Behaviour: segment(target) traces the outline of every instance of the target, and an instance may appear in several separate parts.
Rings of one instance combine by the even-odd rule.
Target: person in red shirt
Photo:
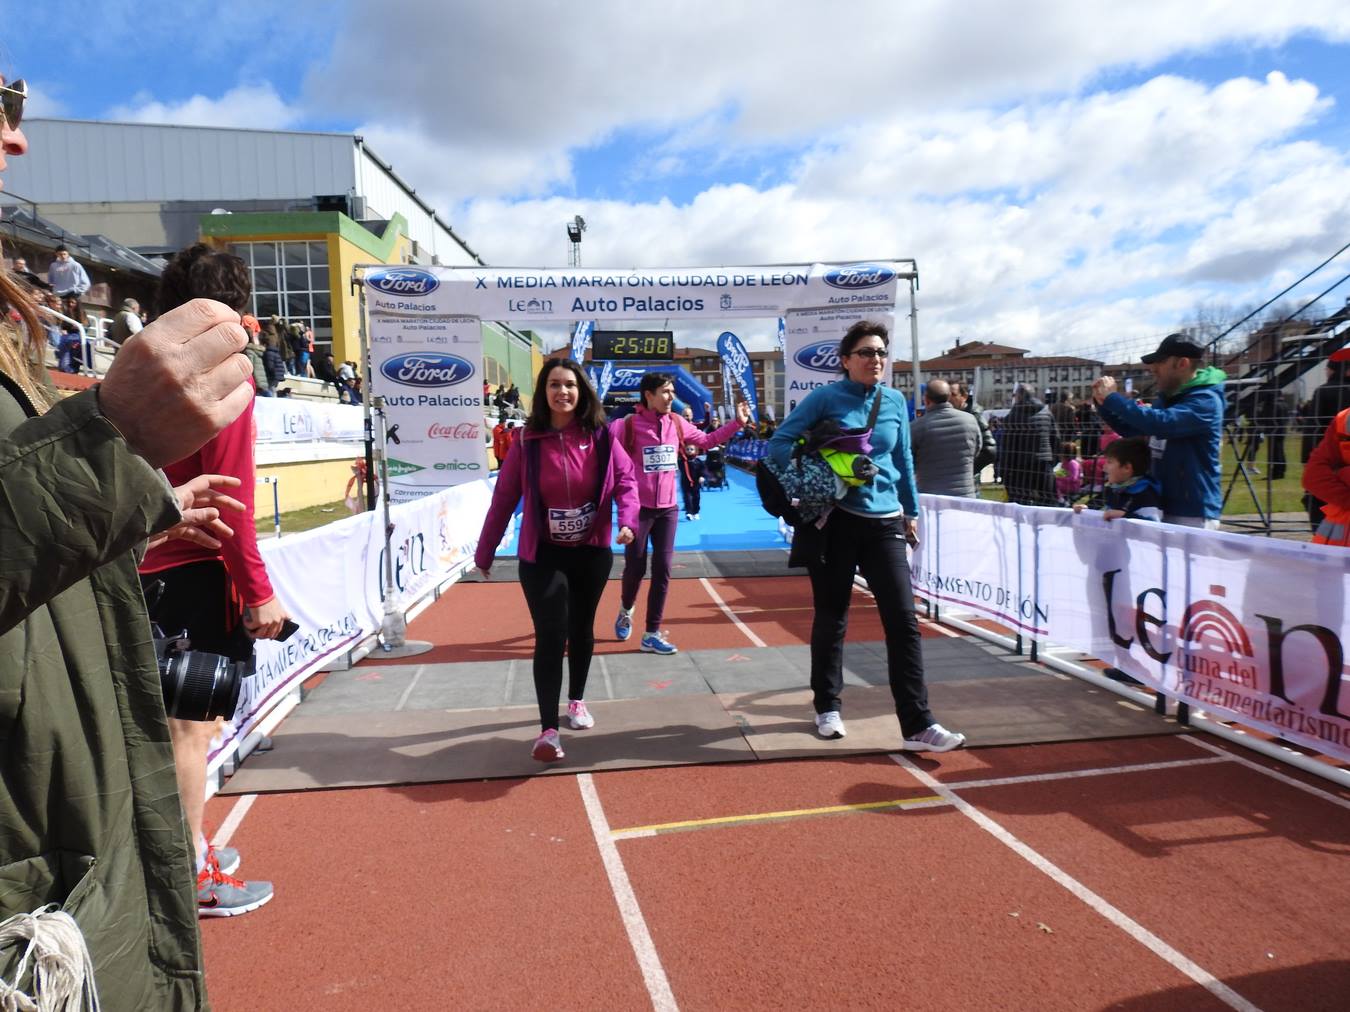
[[[138,568],[152,619],[169,637],[185,630],[193,650],[224,656],[232,661],[252,662],[254,638],[276,638],[289,616],[273,590],[257,546],[254,512],[255,479],[253,402],[242,414],[197,452],[163,468],[171,483],[178,486],[202,474],[221,474],[240,479],[234,495],[244,504],[244,513],[231,519],[234,537],[222,540],[217,549],[182,539],[151,547]],[[178,781],[188,827],[197,846],[199,913],[203,916],[229,916],[258,908],[272,898],[271,882],[244,882],[231,876],[240,859],[232,849],[210,847],[202,834],[207,758],[219,722],[169,718]],[[242,312],[252,292],[247,268],[240,259],[198,243],[177,254],[162,273],[157,307],[161,314],[197,297],[212,298]]]

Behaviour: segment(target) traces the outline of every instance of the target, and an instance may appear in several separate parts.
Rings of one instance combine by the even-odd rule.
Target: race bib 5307
[[[643,447],[643,469],[645,473],[672,471],[676,468],[677,458],[677,447],[672,444],[660,444]]]

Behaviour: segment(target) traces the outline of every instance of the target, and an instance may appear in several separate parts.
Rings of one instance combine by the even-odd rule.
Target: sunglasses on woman
[[[28,88],[25,80],[20,79],[7,84],[0,84],[0,111],[9,128],[15,130],[19,128],[23,114],[25,102],[28,96]]]
[[[887,349],[870,347],[856,349],[849,353],[868,359],[883,359],[887,357]]]

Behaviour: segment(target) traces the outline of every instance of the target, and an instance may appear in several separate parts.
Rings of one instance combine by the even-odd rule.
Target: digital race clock
[[[672,331],[607,331],[595,330],[592,336],[591,358],[598,361],[613,360],[623,361],[644,360],[674,360],[675,346]]]

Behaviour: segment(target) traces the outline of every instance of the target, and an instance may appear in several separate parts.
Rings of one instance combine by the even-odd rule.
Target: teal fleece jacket
[[[872,451],[870,457],[879,470],[870,484],[850,489],[841,501],[842,506],[855,513],[884,516],[902,512],[909,517],[918,517],[918,494],[912,460],[908,408],[900,393],[887,386],[868,387],[848,379],[814,389],[780,424],[769,442],[768,453],[778,465],[787,465],[796,441],[822,420],[833,418],[846,428],[862,428],[866,423],[876,395],[884,398],[871,439]]]

